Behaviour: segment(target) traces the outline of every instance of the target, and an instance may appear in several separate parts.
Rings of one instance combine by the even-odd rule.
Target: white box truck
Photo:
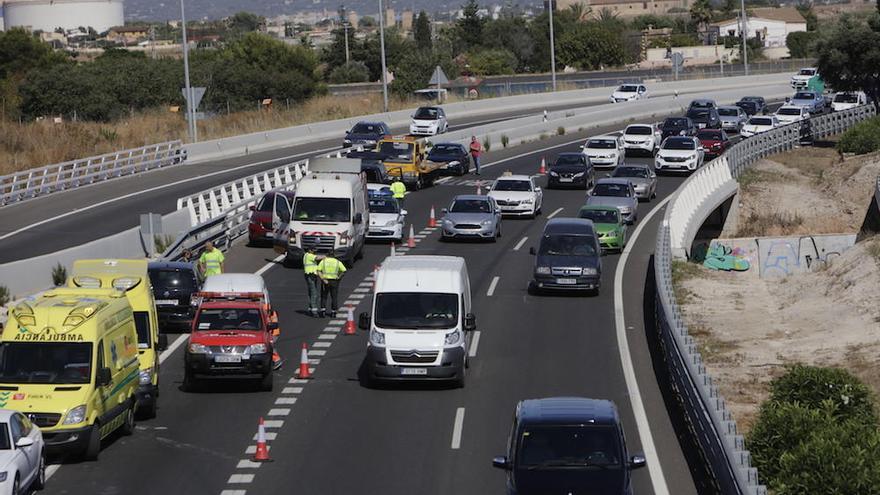
[[[463,388],[468,360],[468,350],[477,319],[472,311],[470,285],[465,261],[462,257],[442,256],[391,256],[384,261],[377,272],[371,313],[362,313],[359,317],[359,328],[369,331],[364,378],[368,386],[377,382],[410,380],[449,381]]]

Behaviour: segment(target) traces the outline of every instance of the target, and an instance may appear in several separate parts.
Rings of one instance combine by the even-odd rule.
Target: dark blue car
[[[469,172],[470,168],[470,156],[465,146],[460,144],[448,143],[436,143],[430,150],[427,156],[427,160],[437,163],[447,163],[446,170],[460,176]]]
[[[548,290],[580,290],[598,294],[601,280],[601,250],[594,224],[591,220],[576,218],[555,218],[548,221],[545,225],[538,250],[533,247],[529,251],[535,256],[534,275],[528,290],[533,293]]]
[[[383,122],[373,122],[361,121],[356,124],[347,132],[343,142],[343,147],[362,147],[365,149],[373,149],[381,138],[392,133],[387,124]]]

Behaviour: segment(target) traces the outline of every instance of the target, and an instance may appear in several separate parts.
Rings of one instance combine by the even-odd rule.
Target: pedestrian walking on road
[[[215,248],[212,242],[209,241],[205,243],[205,249],[199,259],[199,268],[206,277],[213,275],[222,274],[224,270],[224,266],[225,258],[223,254],[219,249]]]
[[[303,263],[304,275],[307,287],[308,301],[308,310],[309,316],[318,317],[318,306],[321,283],[318,276],[318,258],[316,254],[316,249],[314,245],[309,245],[303,257]]]
[[[317,266],[317,273],[322,282],[321,299],[321,307],[319,311],[319,316],[322,317],[328,315],[335,318],[338,308],[338,295],[339,283],[345,272],[346,268],[343,263],[336,258],[337,253],[331,252],[320,261]],[[330,299],[329,308],[329,313],[327,312],[328,306],[327,301],[328,297]]]
[[[406,187],[402,182],[400,177],[395,177],[390,187],[392,194],[394,198],[398,203],[400,208],[403,209],[405,197],[407,193]]]
[[[475,166],[475,175],[481,175],[480,170],[480,160],[483,149],[480,143],[477,139],[476,136],[472,136],[469,148],[470,153]]]

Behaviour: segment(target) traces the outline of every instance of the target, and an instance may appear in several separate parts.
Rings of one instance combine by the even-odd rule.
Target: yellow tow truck
[[[438,178],[444,164],[425,160],[426,154],[425,143],[411,136],[386,136],[377,143],[376,151],[383,155],[382,160],[390,177],[400,177],[409,190],[417,190],[430,185]]]

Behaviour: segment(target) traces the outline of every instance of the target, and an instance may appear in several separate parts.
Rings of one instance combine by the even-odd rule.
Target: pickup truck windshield
[[[92,343],[58,343],[42,342],[40,343],[5,343],[0,346],[0,383],[35,383],[58,384],[85,384],[90,382],[91,376]]]
[[[346,198],[326,198],[296,197],[294,204],[293,220],[297,221],[312,222],[347,222],[351,221],[351,211],[350,200]]]
[[[397,163],[411,163],[413,158],[414,147],[413,143],[386,141],[380,143],[380,147],[379,152],[384,155],[384,159],[386,162]]]
[[[458,296],[454,294],[440,293],[377,293],[376,298],[375,321],[377,327],[391,329],[421,329],[430,330],[455,328],[459,320]]]
[[[200,311],[197,318],[197,323],[195,328],[200,331],[211,330],[259,330],[263,328],[262,323],[262,318],[259,310],[252,308],[207,308]]]

